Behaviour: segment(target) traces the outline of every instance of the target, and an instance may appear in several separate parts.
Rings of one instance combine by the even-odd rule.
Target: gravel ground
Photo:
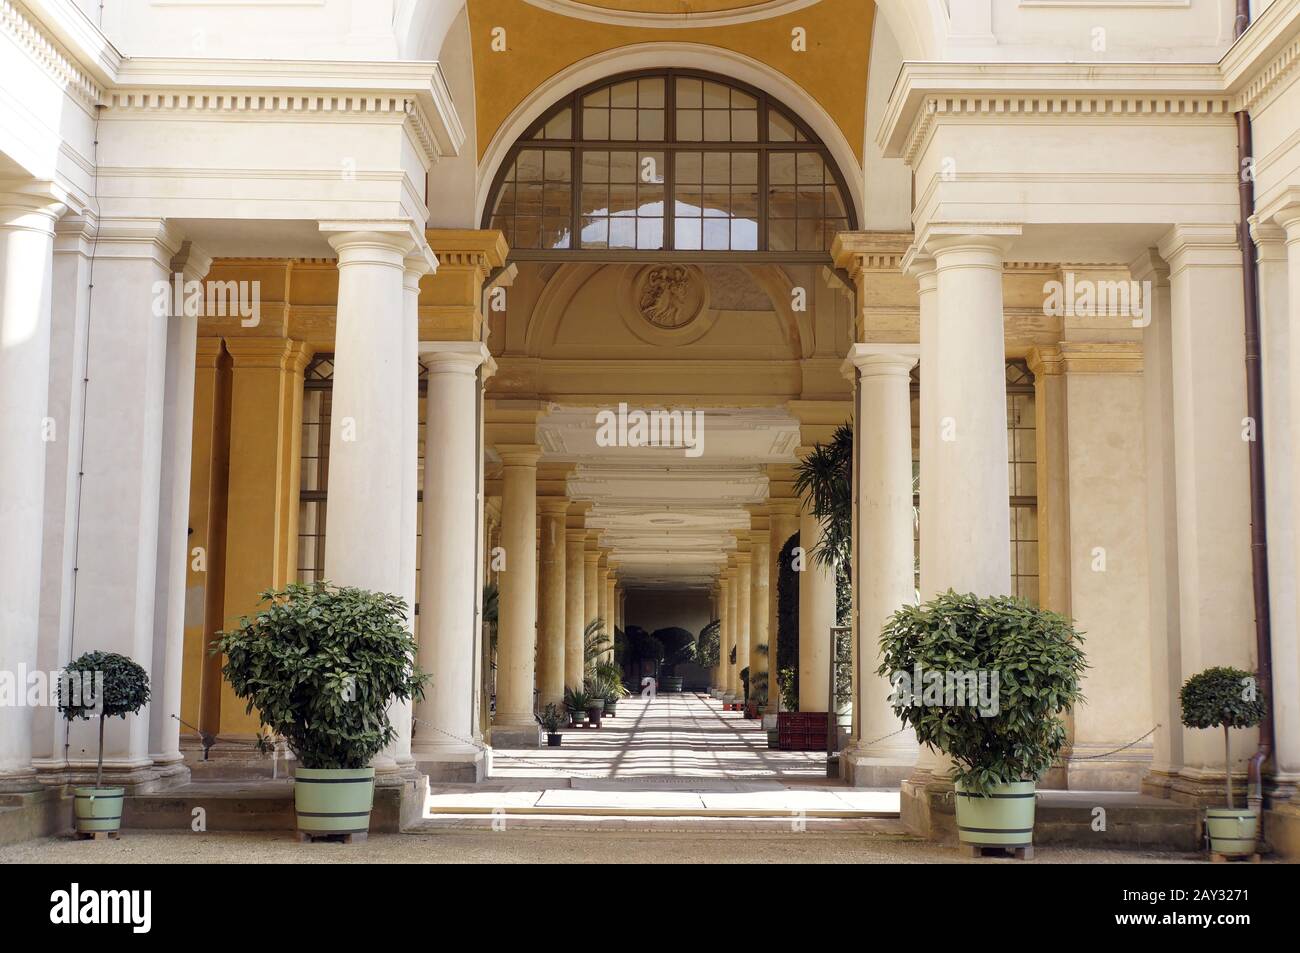
[[[373,835],[366,844],[300,844],[288,833],[247,834],[243,833],[128,832],[120,841],[87,842],[63,838],[48,838],[0,848],[0,863],[111,864],[146,863],[580,863],[588,861],[638,863],[706,862],[719,863],[1019,863],[1008,859],[973,859],[960,856],[955,849],[893,837],[815,833],[768,835],[506,830],[502,832],[474,831]],[[1034,863],[1166,864],[1202,861],[1202,857],[1175,854],[1044,847],[1037,851]]]

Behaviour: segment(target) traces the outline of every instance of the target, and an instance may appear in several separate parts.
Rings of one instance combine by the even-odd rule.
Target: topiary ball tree
[[[1255,674],[1231,667],[1214,667],[1193,676],[1182,686],[1180,693],[1183,723],[1186,727],[1200,729],[1222,727],[1224,732],[1225,772],[1225,785],[1228,809],[1234,807],[1231,776],[1230,730],[1234,728],[1252,728],[1260,725],[1267,712]]]
[[[969,792],[985,796],[994,786],[1038,779],[1051,767],[1067,738],[1062,714],[1083,698],[1079,683],[1087,666],[1080,636],[1069,619],[1009,596],[983,597],[949,591],[922,605],[901,607],[887,622],[881,635],[882,661],[877,673],[892,681],[891,707],[902,722],[915,728],[919,742],[946,753],[954,760],[953,779]]]
[[[363,769],[397,736],[387,714],[390,702],[421,698],[428,677],[413,666],[417,643],[406,627],[406,604],[399,596],[321,583],[299,584],[260,593],[266,608],[253,617],[244,617],[234,631],[221,633],[214,650],[226,656],[222,672],[237,695],[247,700],[247,713],[257,710],[262,726],[283,737],[304,767],[314,769]]]
[[[59,708],[66,720],[85,719],[98,715],[99,719],[96,787],[102,787],[105,718],[120,717],[138,713],[150,700],[149,676],[143,667],[128,657],[113,653],[93,651],[82,655],[67,666],[59,682]]]

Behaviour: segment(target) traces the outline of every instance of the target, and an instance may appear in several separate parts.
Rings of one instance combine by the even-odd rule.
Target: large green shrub
[[[1222,727],[1224,732],[1225,780],[1228,808],[1234,807],[1231,779],[1230,729],[1259,727],[1266,713],[1266,707],[1255,674],[1229,667],[1214,667],[1193,676],[1182,687],[1180,693],[1183,723],[1186,727],[1200,729]]]
[[[284,738],[304,767],[316,769],[362,768],[397,737],[386,711],[393,700],[420,699],[429,676],[418,671],[413,663],[417,645],[405,627],[406,605],[400,597],[320,582],[309,585],[296,584],[260,593],[266,607],[255,616],[242,618],[237,629],[220,634],[215,650],[227,656],[222,671],[237,695],[247,700],[247,712],[257,710],[262,725]]]
[[[67,721],[99,717],[96,787],[102,786],[104,727],[106,718],[137,714],[150,700],[150,686],[148,674],[142,666],[126,656],[92,650],[69,663],[59,681],[59,709]]]
[[[1082,638],[1069,619],[1009,596],[983,597],[949,591],[922,605],[901,607],[888,621],[881,636],[882,662],[877,672],[889,678],[896,689],[890,699],[895,715],[916,730],[919,741],[948,754],[955,762],[953,777],[969,791],[986,794],[993,785],[1039,779],[1055,761],[1067,737],[1062,714],[1081,699],[1080,680],[1087,666],[1081,647]],[[975,686],[982,677],[989,705],[977,705],[974,698],[945,693],[946,687]],[[929,692],[938,676],[940,692]]]

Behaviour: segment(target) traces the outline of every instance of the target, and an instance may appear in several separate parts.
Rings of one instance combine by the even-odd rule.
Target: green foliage
[[[835,680],[835,708],[837,712],[844,711],[852,702],[852,675],[853,665],[852,632],[850,628],[843,631],[834,633],[834,647],[836,655]]]
[[[768,700],[769,676],[767,672],[752,672],[749,677],[748,687],[751,700],[760,705],[766,705]]]
[[[603,619],[595,618],[585,626],[583,639],[584,651],[584,670],[589,672],[599,658],[611,648],[611,641],[605,630],[605,623]]]
[[[1182,722],[1186,727],[1200,729],[1224,727],[1229,728],[1256,728],[1265,717],[1265,707],[1255,674],[1229,667],[1213,667],[1189,678],[1181,689]]]
[[[748,702],[750,691],[750,668],[747,666],[740,670],[740,677],[743,687],[743,699]]]
[[[1202,729],[1222,727],[1224,736],[1225,785],[1228,806],[1233,807],[1233,801],[1229,731],[1233,728],[1250,728],[1259,726],[1266,715],[1266,708],[1257,678],[1253,673],[1230,667],[1214,667],[1190,677],[1180,690],[1183,725],[1190,728]]]
[[[566,708],[572,713],[580,713],[585,714],[591,702],[591,696],[583,689],[567,689],[564,696],[564,703]]]
[[[699,633],[696,646],[696,663],[706,668],[717,667],[720,663],[720,620],[715,619],[706,625]]]
[[[782,668],[779,673],[778,680],[778,685],[780,696],[781,706],[784,711],[795,712],[799,710],[797,684],[797,671],[792,668]]]
[[[659,664],[665,659],[665,645],[656,637],[641,630],[629,633],[631,654],[635,661],[649,660]]]
[[[777,596],[778,607],[777,618],[777,659],[773,667],[784,675],[788,671],[792,680],[790,692],[794,698],[798,697],[798,665],[800,641],[799,636],[798,573],[793,570],[794,549],[799,546],[799,534],[796,533],[782,545],[778,565]],[[786,689],[782,684],[782,704],[786,704]],[[797,711],[797,706],[785,708],[790,711]]]
[[[546,706],[544,711],[538,718],[539,722],[549,735],[558,733],[564,721],[564,717],[556,704],[551,703]]]
[[[1079,682],[1087,666],[1081,647],[1082,638],[1069,619],[1008,596],[986,597],[948,592],[921,606],[903,606],[886,623],[881,638],[883,660],[877,673],[892,679],[897,672],[912,677],[918,665],[923,673],[998,673],[997,713],[982,711],[975,704],[927,705],[919,685],[911,695],[896,693],[890,700],[896,716],[915,729],[919,740],[950,755],[956,762],[952,776],[972,792],[985,793],[995,784],[1039,779],[1053,763],[1067,738],[1062,713],[1082,699]]]
[[[809,554],[816,563],[828,567],[839,562],[847,565],[851,554],[853,427],[847,422],[836,429],[829,444],[816,444],[812,452],[796,464],[795,492],[810,504],[811,512],[819,521],[823,531],[822,538]]]
[[[586,691],[591,697],[616,701],[629,694],[623,683],[621,669],[616,663],[606,660],[597,662],[591,669],[586,679],[585,686]]]
[[[237,695],[247,701],[247,712],[257,709],[262,726],[285,738],[304,768],[363,768],[397,736],[386,712],[392,700],[421,699],[428,677],[413,666],[417,643],[405,627],[406,605],[400,597],[321,583],[297,584],[259,594],[266,607],[255,616],[242,618],[237,629],[220,634],[214,650],[227,656],[221,671]]]
[[[92,650],[68,664],[59,683],[59,709],[67,720],[88,719],[94,716],[125,718],[129,714],[137,714],[150,700],[150,686],[148,674],[138,663],[122,655]],[[68,679],[89,686],[96,685],[96,676],[102,676],[102,687],[97,687],[91,692],[82,692],[64,697],[64,690],[69,688]]]
[[[654,631],[652,637],[662,645],[664,650],[664,664],[663,675],[673,675],[677,665],[696,660],[697,652],[695,636],[687,630],[675,626]]]

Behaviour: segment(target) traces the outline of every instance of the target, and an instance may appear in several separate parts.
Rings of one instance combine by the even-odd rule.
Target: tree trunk
[[[1232,787],[1230,747],[1230,740],[1229,729],[1226,724],[1224,727],[1225,749],[1225,782],[1227,797],[1227,807],[1230,809],[1234,808]]]
[[[105,716],[102,712],[100,715],[99,736],[96,784],[96,788],[102,787],[103,752],[104,754],[104,736]]]

